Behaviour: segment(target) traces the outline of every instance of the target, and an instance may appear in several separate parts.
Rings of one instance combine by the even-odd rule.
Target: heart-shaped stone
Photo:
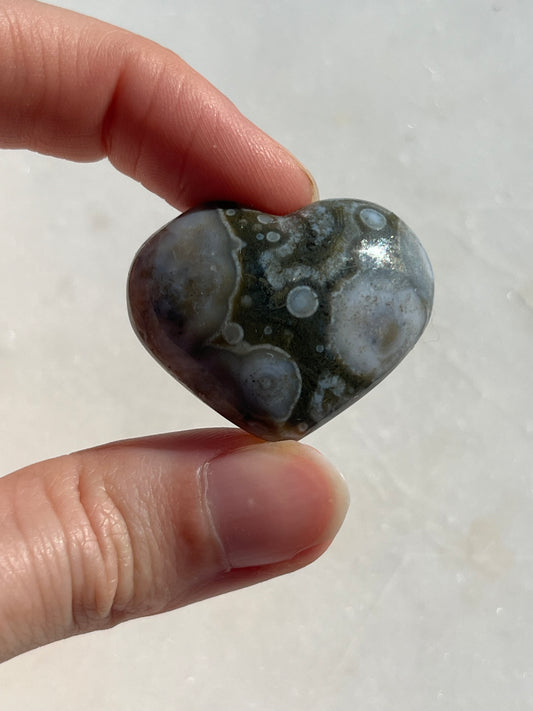
[[[136,255],[129,277],[129,308],[133,326],[144,345],[172,375],[234,424],[264,439],[300,439],[360,398],[386,376],[417,342],[429,319],[433,296],[433,276],[430,263],[417,238],[399,218],[379,205],[355,200],[343,199],[316,202],[288,216],[279,217],[248,209],[225,205],[191,210],[176,218],[150,238]]]

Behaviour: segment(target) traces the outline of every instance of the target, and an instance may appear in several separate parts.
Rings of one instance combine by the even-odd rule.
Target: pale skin
[[[292,442],[268,444],[237,430],[223,429],[169,434],[109,444],[29,466],[0,479],[0,661],[53,641],[76,634],[109,627],[127,619],[159,613],[293,571],[315,560],[329,546],[345,515],[349,498],[342,478],[314,449]],[[31,0],[0,0],[0,147],[26,149],[78,161],[109,160],[116,168],[182,210],[209,200],[230,200],[280,215],[299,208],[317,197],[312,179],[292,155],[247,120],[230,101],[173,53],[147,40],[105,23]]]

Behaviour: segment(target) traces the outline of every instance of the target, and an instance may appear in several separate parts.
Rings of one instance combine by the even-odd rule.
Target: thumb
[[[327,548],[344,517],[348,498],[343,480],[315,450],[294,442],[266,443],[236,430],[210,430],[167,435],[116,443],[37,464],[0,479],[0,661],[35,647],[71,635],[108,627],[127,619],[163,612],[198,600],[290,572],[314,560]]]

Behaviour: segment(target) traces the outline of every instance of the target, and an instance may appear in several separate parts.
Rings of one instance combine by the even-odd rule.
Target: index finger
[[[113,165],[181,210],[211,200],[229,200],[279,214],[296,210],[316,197],[311,177],[291,154],[244,117],[229,100],[175,54],[146,39],[97,20],[31,0],[0,0],[0,148],[24,148],[77,161],[93,161],[107,156]]]

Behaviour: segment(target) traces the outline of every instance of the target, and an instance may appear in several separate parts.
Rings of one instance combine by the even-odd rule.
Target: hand
[[[265,443],[237,430],[224,429],[164,435],[106,445],[37,464],[0,479],[0,661],[62,637],[111,626],[129,618],[162,612],[295,570],[315,559],[328,547],[344,516],[348,499],[343,481],[316,451],[294,442]],[[224,97],[173,53],[141,38],[95,20],[29,0],[0,0],[0,146],[25,148],[84,162],[107,156],[116,167],[181,209],[209,200],[231,200],[276,213],[291,212],[314,199],[312,179],[289,153],[250,123]]]

